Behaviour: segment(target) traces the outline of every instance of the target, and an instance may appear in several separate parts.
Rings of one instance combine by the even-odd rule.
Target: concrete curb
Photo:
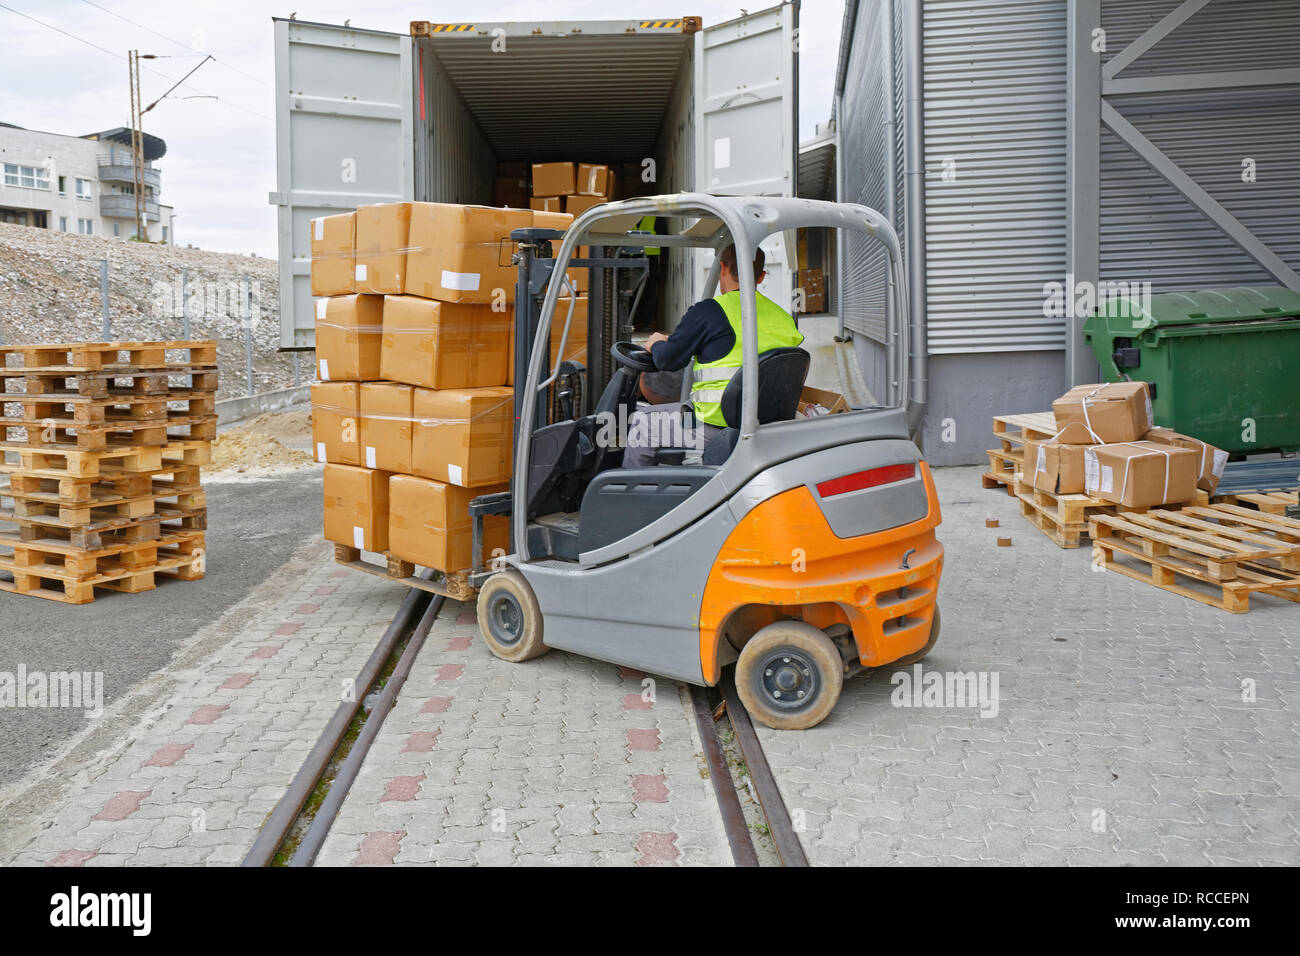
[[[217,401],[216,408],[219,425],[227,425],[264,413],[279,410],[292,405],[308,401],[310,396],[310,385],[302,385],[285,389]]]

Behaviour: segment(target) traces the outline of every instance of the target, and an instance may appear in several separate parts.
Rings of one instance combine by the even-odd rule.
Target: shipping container
[[[368,204],[411,200],[491,205],[500,164],[566,161],[624,164],[653,173],[654,183],[636,186],[644,194],[699,191],[731,195],[795,195],[797,174],[797,1],[707,27],[697,18],[435,24],[416,21],[407,35],[285,19],[274,19],[277,117],[277,207],[283,348],[310,348],[314,342],[309,227],[311,219]],[[660,311],[668,328],[695,301],[708,265],[699,253],[665,249]],[[793,237],[776,237],[765,243],[769,275],[761,290],[776,301],[790,302]]]
[[[1082,334],[1083,314],[1066,315],[1055,289],[1074,305],[1134,287],[1154,294],[1238,286],[1300,286],[1300,67],[1300,4],[1291,0],[910,0],[847,0],[836,81],[837,178],[839,200],[862,203],[886,213],[905,244],[912,310],[928,317],[929,400],[921,441],[932,464],[983,463],[992,415],[1045,410],[1071,384],[1098,380],[1099,370]],[[886,286],[879,250],[849,235],[838,251],[839,316],[856,349],[868,387],[885,394],[896,371],[885,367]]]

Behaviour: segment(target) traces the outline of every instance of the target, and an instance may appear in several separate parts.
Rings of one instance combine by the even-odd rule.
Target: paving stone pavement
[[[684,688],[665,678],[648,682],[642,673],[559,652],[516,665],[493,658],[479,636],[473,607],[447,601],[346,800],[317,861],[318,865],[421,864],[730,865],[731,859]]]
[[[285,594],[268,612],[255,612],[230,641],[180,677],[178,689],[159,710],[140,721],[123,739],[83,767],[47,772],[47,776],[65,776],[58,800],[19,792],[0,813],[0,863],[7,865],[89,865],[238,864],[339,703],[344,683],[354,679],[405,595],[406,588],[336,566],[330,559],[332,546],[316,540],[293,568],[284,569],[270,582],[273,594]]]
[[[1300,686],[1300,607],[1280,599],[1253,596],[1249,614],[1230,614],[1091,566],[1091,549],[1060,550],[1020,516],[1015,498],[980,487],[979,468],[937,469],[946,567],[940,588],[942,634],[923,671],[998,674],[997,716],[982,717],[974,707],[892,707],[898,673],[915,679],[915,669],[886,669],[849,678],[836,711],[822,725],[804,732],[758,731],[811,862],[815,864],[1300,864],[1300,710],[1294,706]],[[1012,548],[995,547],[998,536],[1012,536]],[[998,518],[1001,527],[987,530],[985,518]]]

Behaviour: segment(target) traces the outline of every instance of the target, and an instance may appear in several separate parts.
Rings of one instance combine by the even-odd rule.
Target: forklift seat
[[[761,354],[758,361],[758,421],[760,425],[793,420],[796,416],[799,400],[811,362],[811,355],[800,347],[784,347],[770,350]],[[742,375],[737,374],[729,382],[721,399],[721,412],[727,427],[710,439],[704,448],[703,465],[720,465],[729,457],[738,440],[743,400]]]

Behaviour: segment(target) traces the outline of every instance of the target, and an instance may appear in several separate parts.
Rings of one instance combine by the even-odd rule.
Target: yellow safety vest
[[[646,216],[639,221],[637,227],[638,231],[655,233],[655,216]],[[644,253],[648,256],[656,256],[660,255],[660,247],[644,247]]]
[[[721,399],[730,380],[741,371],[742,364],[741,315],[740,294],[738,290],[713,297],[722,308],[734,334],[733,348],[723,358],[707,363],[694,362],[691,394],[696,420],[720,427],[727,427],[721,409]],[[758,354],[777,348],[799,346],[805,337],[798,330],[791,315],[775,303],[760,293],[756,293],[758,344]]]

